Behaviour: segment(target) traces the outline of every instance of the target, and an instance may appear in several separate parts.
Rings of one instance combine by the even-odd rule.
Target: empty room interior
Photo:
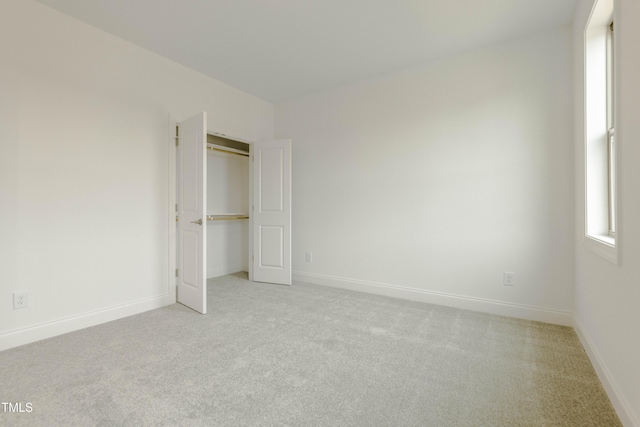
[[[0,0],[0,425],[560,425],[640,425],[640,84],[640,3],[635,0],[446,0],[304,1]]]

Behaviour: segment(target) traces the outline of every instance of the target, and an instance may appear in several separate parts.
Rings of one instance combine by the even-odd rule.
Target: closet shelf
[[[226,213],[224,214],[217,214],[207,215],[207,221],[226,220],[234,220],[249,219],[249,214],[245,213]]]
[[[210,145],[208,144],[206,148],[209,150],[214,151],[243,156],[246,157],[250,157],[250,154],[231,148],[230,148],[219,146]]]

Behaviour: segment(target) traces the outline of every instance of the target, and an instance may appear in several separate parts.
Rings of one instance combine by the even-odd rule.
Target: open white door
[[[291,140],[253,143],[253,281],[291,285]]]
[[[207,132],[206,111],[197,116],[178,123],[177,172],[178,210],[178,246],[177,250],[178,260],[177,301],[205,315],[207,309],[206,292],[206,197],[207,187],[206,138]]]

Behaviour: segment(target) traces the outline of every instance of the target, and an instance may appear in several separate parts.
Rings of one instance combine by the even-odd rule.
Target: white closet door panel
[[[262,149],[258,158],[260,175],[260,212],[265,213],[269,212],[276,213],[282,213],[284,208],[284,162],[285,149],[282,147],[276,147]]]
[[[291,140],[281,140],[253,144],[254,209],[253,214],[253,279],[256,281],[291,285]]]
[[[284,268],[284,227],[280,226],[260,226],[259,236],[260,242],[260,267]]]
[[[206,314],[206,200],[207,183],[206,140],[206,113],[205,112],[178,124],[179,141],[178,148],[177,182],[178,190],[178,301],[183,304],[201,313]]]

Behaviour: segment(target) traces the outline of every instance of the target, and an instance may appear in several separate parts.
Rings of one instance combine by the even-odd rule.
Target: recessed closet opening
[[[207,248],[206,267],[206,275],[207,279],[238,272],[249,272],[250,200],[249,186],[250,180],[250,144],[207,133],[207,199],[206,244]]]

